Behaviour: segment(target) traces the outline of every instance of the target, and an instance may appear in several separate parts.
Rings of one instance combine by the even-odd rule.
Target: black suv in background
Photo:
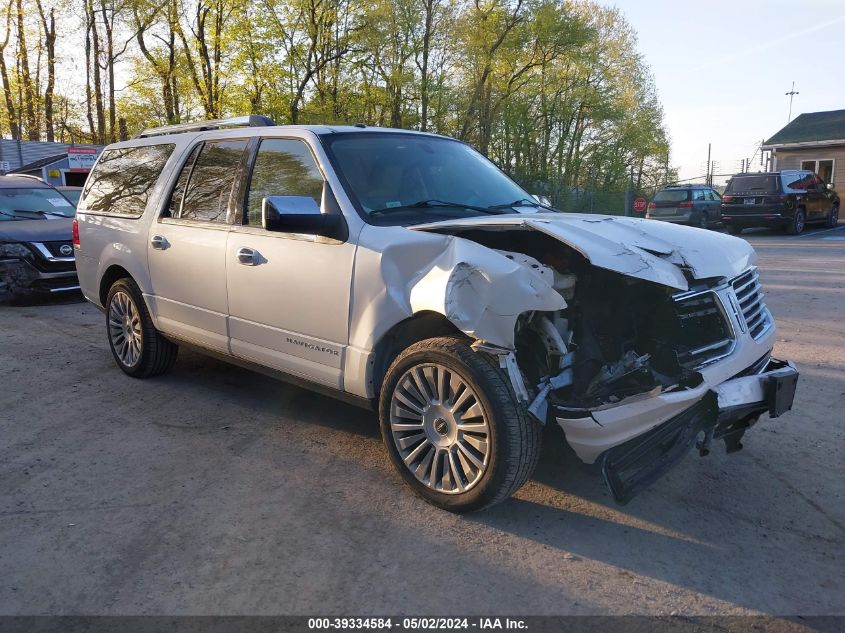
[[[670,185],[657,193],[647,207],[646,218],[669,222],[685,224],[706,228],[719,223],[720,219],[720,207],[721,199],[718,193],[710,186],[690,184],[686,185]]]
[[[37,178],[25,176],[0,176],[0,299],[18,298],[24,295],[79,291],[72,240],[72,221],[76,208],[59,191]]]
[[[733,176],[728,182],[722,201],[721,209],[723,222],[730,233],[739,235],[745,227],[778,227],[791,234],[800,234],[808,223],[821,223],[833,227],[838,223],[840,200],[836,192],[813,172],[800,170],[762,173],[744,173]]]

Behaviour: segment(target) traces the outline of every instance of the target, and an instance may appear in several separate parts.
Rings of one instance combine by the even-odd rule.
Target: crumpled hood
[[[687,279],[682,270],[686,268],[694,278],[733,277],[748,269],[756,259],[756,253],[745,240],[720,233],[658,221],[616,216],[554,213],[531,213],[448,220],[409,227],[414,230],[459,234],[463,230],[473,229],[504,230],[536,230],[552,236],[581,253],[595,266],[683,290],[688,290]]]
[[[12,220],[0,221],[0,242],[33,242],[68,241],[72,240],[72,218],[52,218],[50,219],[22,220]]]

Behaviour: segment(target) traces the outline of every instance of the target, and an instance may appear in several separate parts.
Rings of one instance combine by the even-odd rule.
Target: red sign
[[[633,202],[633,206],[634,210],[638,213],[643,213],[646,209],[646,204],[647,204],[645,199],[641,197],[637,197]]]
[[[69,167],[69,171],[74,172],[88,172],[93,166],[99,152],[98,148],[78,147],[72,146],[67,148],[67,155]]]

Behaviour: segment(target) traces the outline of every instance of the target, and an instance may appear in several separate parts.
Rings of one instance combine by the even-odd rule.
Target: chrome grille
[[[721,359],[732,352],[735,342],[720,301],[713,291],[706,291],[692,294],[686,293],[676,297],[675,310],[681,331],[686,333],[676,351],[678,362],[682,367],[693,368]]]
[[[752,338],[758,339],[768,330],[772,323],[772,317],[766,305],[763,301],[764,295],[759,279],[759,275],[756,268],[752,268],[730,281],[732,286],[745,324]]]

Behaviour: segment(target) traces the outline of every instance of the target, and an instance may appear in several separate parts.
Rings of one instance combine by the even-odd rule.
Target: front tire
[[[791,235],[797,235],[802,233],[805,227],[805,223],[806,219],[804,210],[800,208],[797,208],[792,219],[786,227],[786,232]]]
[[[131,377],[144,378],[164,373],[172,367],[178,355],[178,346],[162,336],[155,328],[139,288],[132,278],[121,278],[110,287],[106,302],[106,329],[110,347],[114,358],[119,368]]]
[[[508,378],[491,356],[473,351],[465,340],[454,337],[439,337],[418,342],[403,351],[393,362],[388,370],[380,395],[379,409],[382,437],[392,463],[414,493],[436,506],[454,512],[468,512],[491,506],[506,499],[519,489],[531,476],[539,457],[542,429],[517,401]]]

